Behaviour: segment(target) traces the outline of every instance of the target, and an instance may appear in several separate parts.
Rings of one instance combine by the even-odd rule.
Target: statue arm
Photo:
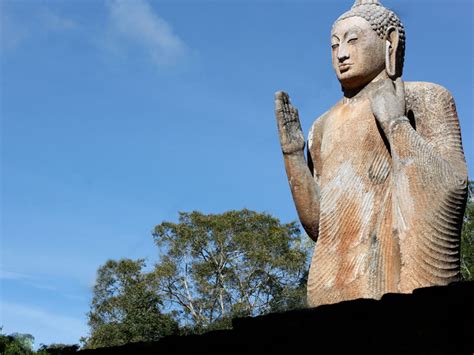
[[[302,152],[291,154],[284,154],[285,167],[292,195],[300,221],[306,232],[312,240],[317,241],[319,230],[319,199],[320,197],[319,188],[311,172],[309,161],[311,159],[308,153],[308,165]]]
[[[459,239],[465,203],[467,195],[467,170],[463,152],[458,119],[453,99],[447,90],[434,84],[427,84],[416,99],[408,94],[409,110],[411,101],[415,102],[412,112],[417,116],[416,131],[407,117],[402,116],[391,121],[384,129],[389,142],[392,158],[392,187],[394,222],[394,231],[399,240],[402,262],[400,284],[400,291],[409,292],[414,288],[433,285],[444,285],[457,280],[459,276]]]
[[[284,159],[285,167],[292,195],[301,224],[310,238],[316,241],[318,237],[319,227],[319,188],[313,176],[312,167],[311,153],[308,149],[308,163],[305,159],[304,154],[304,148],[305,144],[297,110],[292,106],[286,93],[278,92],[275,96],[275,110],[281,145]]]
[[[411,171],[416,172],[420,181],[425,188],[430,188],[434,183],[449,190],[457,190],[460,183],[462,187],[467,184],[467,170],[462,150],[461,137],[457,120],[457,116],[445,117],[442,118],[452,122],[447,122],[446,126],[453,125],[447,129],[439,128],[436,137],[425,137],[414,129],[407,117],[402,117],[392,126],[388,135],[392,157],[393,167],[395,176],[404,171]],[[434,138],[439,141],[444,140],[445,144],[442,151],[432,140]]]

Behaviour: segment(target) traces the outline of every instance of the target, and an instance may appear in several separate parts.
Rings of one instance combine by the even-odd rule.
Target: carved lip
[[[340,64],[339,67],[340,71],[347,71],[350,67],[353,64],[349,63],[343,63],[345,64]]]

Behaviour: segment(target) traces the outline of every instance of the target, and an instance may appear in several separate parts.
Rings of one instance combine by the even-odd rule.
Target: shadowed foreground
[[[233,329],[209,332],[203,335],[179,336],[168,336],[157,342],[128,344],[124,346],[80,351],[79,354],[134,354],[209,353],[224,354],[276,352],[326,354],[345,352],[349,353],[378,354],[474,354],[474,282],[465,282],[443,287],[432,287],[415,290],[412,294],[386,294],[380,301],[363,299],[319,307],[312,309],[300,310],[251,318],[233,319]]]

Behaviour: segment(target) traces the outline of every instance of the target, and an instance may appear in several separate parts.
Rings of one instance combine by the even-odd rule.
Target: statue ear
[[[394,79],[396,78],[400,68],[397,68],[397,56],[399,41],[399,32],[397,28],[391,25],[387,30],[386,35],[386,61],[385,59],[386,67],[386,71],[390,78]]]

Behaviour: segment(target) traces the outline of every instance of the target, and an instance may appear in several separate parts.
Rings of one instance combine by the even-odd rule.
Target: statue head
[[[405,33],[403,25],[395,13],[384,7],[376,0],[357,0],[352,8],[337,19],[333,26],[331,35],[332,61],[335,72],[344,89],[356,89],[364,86],[384,74],[393,79],[402,76],[405,49]]]

